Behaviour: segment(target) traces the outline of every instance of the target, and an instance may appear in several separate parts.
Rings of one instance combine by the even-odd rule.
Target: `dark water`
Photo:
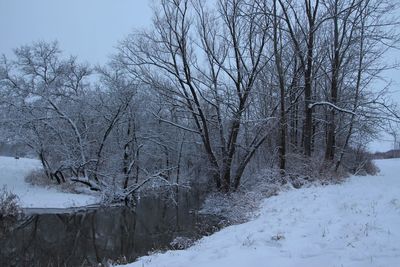
[[[216,229],[218,219],[199,215],[196,211],[200,206],[203,198],[200,192],[179,193],[177,205],[162,198],[149,197],[142,198],[134,210],[125,207],[103,208],[68,214],[40,214],[28,216],[20,227],[0,239],[0,266],[94,266],[107,259],[117,260],[125,256],[129,263],[139,256],[146,255],[149,251],[168,248],[171,241],[178,236],[197,238]]]

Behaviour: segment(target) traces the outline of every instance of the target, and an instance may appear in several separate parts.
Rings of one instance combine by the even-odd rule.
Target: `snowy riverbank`
[[[32,171],[41,167],[39,160],[23,158],[17,159],[11,157],[4,157],[0,156],[0,187],[6,186],[8,190],[18,195],[20,202],[22,208],[50,208],[59,209],[84,206],[93,204],[98,202],[97,198],[93,196],[82,194],[78,194],[66,193],[58,191],[54,188],[45,188],[31,185],[25,182],[24,178]]]
[[[279,266],[336,267],[399,266],[400,258],[400,159],[375,161],[382,172],[378,176],[352,177],[342,184],[298,189],[284,192],[277,196],[266,199],[262,204],[257,218],[244,224],[228,227],[208,237],[202,239],[194,246],[184,251],[171,251],[141,258],[128,266],[180,267],[198,267],[202,266],[213,267]]]

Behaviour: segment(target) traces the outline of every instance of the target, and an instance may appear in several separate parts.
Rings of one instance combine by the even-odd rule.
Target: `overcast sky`
[[[114,52],[114,45],[126,35],[131,32],[133,28],[148,26],[151,22],[150,0],[0,0],[0,54],[11,54],[13,48],[40,40],[49,41],[58,40],[61,48],[68,54],[78,55],[80,59],[93,63],[105,63],[108,55]]]
[[[151,0],[0,0],[0,54],[10,55],[14,48],[40,40],[49,41],[58,40],[61,48],[67,55],[71,54],[78,56],[80,60],[94,64],[106,62],[109,55],[115,52],[114,48],[118,41],[122,39],[135,28],[148,27],[151,23],[152,12],[150,6]],[[386,73],[386,78],[393,80],[391,89],[394,93],[393,98],[400,102],[400,70],[391,70]],[[383,136],[381,140],[370,145],[371,150],[385,151],[391,148],[392,143],[389,136]],[[390,62],[400,61],[400,51],[391,51],[386,60]]]

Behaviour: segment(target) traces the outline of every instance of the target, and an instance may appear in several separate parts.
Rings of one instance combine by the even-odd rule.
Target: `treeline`
[[[387,159],[396,158],[400,158],[400,149],[394,149],[386,152],[377,152],[372,155],[373,158],[376,159]]]
[[[166,181],[179,183],[182,179],[210,177],[218,189],[226,192],[239,188],[243,176],[264,167],[278,167],[283,175],[287,172],[300,172],[317,165],[320,170],[335,172],[345,165],[343,160],[347,153],[365,144],[387,120],[398,121],[395,108],[386,98],[386,88],[377,88],[375,83],[381,72],[390,67],[381,60],[383,55],[399,39],[395,27],[398,21],[392,14],[396,7],[394,1],[363,0],[219,0],[212,4],[201,0],[161,0],[156,3],[152,26],[147,30],[137,30],[119,43],[118,49],[107,66],[95,67],[79,63],[75,57],[63,57],[56,43],[36,43],[16,49],[14,59],[3,57],[0,66],[0,81],[3,134],[29,146],[41,160],[47,176],[61,183],[70,180],[90,186],[93,190],[103,190],[111,185],[130,190],[155,177]]]

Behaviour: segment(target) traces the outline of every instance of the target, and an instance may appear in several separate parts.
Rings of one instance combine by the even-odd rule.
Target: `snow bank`
[[[143,257],[128,266],[180,267],[198,267],[202,266],[213,267],[280,266],[300,266],[315,267],[328,266],[335,267],[358,266],[362,267],[371,266],[400,266],[400,159],[376,161],[382,173],[377,176],[353,177],[343,184],[306,188],[284,192],[277,196],[266,199],[261,206],[259,216],[250,222],[225,228],[211,236],[203,238],[194,246],[186,250],[174,251]]]
[[[78,207],[96,203],[98,201],[96,197],[82,194],[76,194],[60,192],[53,188],[46,188],[33,186],[25,182],[24,178],[32,171],[41,167],[39,160],[22,158],[18,159],[11,157],[0,157],[0,187],[7,186],[7,189],[18,195],[19,197],[22,208],[61,208]]]

